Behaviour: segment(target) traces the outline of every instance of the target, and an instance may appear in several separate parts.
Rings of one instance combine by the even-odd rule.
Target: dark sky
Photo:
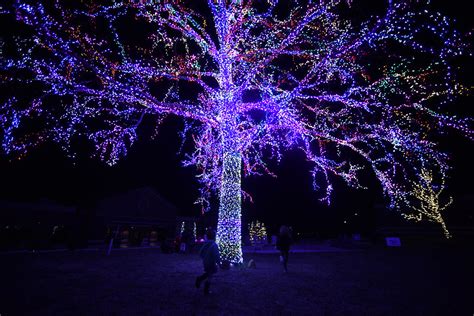
[[[136,143],[129,152],[128,156],[113,167],[109,167],[96,159],[84,157],[74,161],[65,158],[61,151],[53,145],[47,145],[32,151],[24,160],[10,162],[5,156],[0,156],[0,171],[2,187],[0,191],[0,200],[15,200],[34,201],[41,198],[47,198],[68,204],[75,205],[142,186],[151,186],[179,208],[183,215],[200,216],[200,207],[193,204],[198,195],[198,185],[194,177],[195,171],[192,167],[182,168],[180,162],[183,155],[177,154],[180,142],[177,132],[180,122],[175,119],[169,119],[162,127],[159,137],[155,140],[142,140]],[[244,203],[244,219],[261,219],[273,228],[282,223],[289,223],[305,231],[322,230],[326,227],[337,227],[343,219],[352,218],[357,211],[360,217],[369,227],[380,214],[375,214],[374,205],[383,202],[380,190],[375,184],[366,191],[356,191],[348,189],[336,181],[332,205],[328,207],[318,202],[318,196],[313,193],[307,164],[299,152],[289,152],[277,170],[278,178],[265,177],[244,179],[243,187],[254,195],[254,204]],[[459,202],[461,197],[472,193],[472,142],[455,135],[450,135],[443,145],[452,158],[451,164],[453,168],[449,181],[450,191]],[[473,26],[470,11],[461,0],[431,2],[447,15],[458,19],[458,27],[465,31]],[[472,212],[466,211],[466,205],[455,204],[448,218],[455,222],[464,223],[469,217],[472,223]],[[466,98],[459,101],[454,107],[454,112],[472,116],[472,98]],[[472,68],[468,68],[465,73],[472,78]],[[209,216],[216,216],[215,209]]]

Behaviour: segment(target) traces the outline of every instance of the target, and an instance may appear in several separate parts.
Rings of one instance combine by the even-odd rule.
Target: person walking
[[[287,266],[290,247],[292,241],[288,227],[283,225],[284,226],[281,226],[279,234],[277,238],[276,247],[280,252],[280,262],[282,262],[284,269],[285,272],[288,272]]]
[[[214,230],[208,229],[206,233],[207,240],[204,244],[200,250],[199,254],[202,259],[204,268],[204,273],[196,278],[195,284],[196,288],[199,288],[202,282],[205,281],[204,288],[204,294],[210,294],[210,288],[212,277],[217,271],[217,268],[220,261],[220,256],[219,249],[215,241],[216,234]]]

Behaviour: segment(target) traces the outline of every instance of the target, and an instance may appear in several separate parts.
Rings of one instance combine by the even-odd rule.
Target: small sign
[[[389,247],[399,247],[401,246],[401,242],[399,237],[386,237],[386,245]]]

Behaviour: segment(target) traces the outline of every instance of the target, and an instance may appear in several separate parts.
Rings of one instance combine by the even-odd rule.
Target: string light
[[[447,228],[444,220],[441,215],[441,212],[445,210],[453,201],[452,197],[448,197],[446,203],[441,204],[440,199],[445,187],[445,180],[443,176],[437,185],[431,170],[426,169],[422,169],[418,181],[411,181],[412,188],[411,195],[413,198],[412,202],[409,206],[410,213],[402,213],[403,216],[409,220],[418,221],[425,219],[438,223],[441,227],[446,238],[451,238],[452,236]]]
[[[222,182],[220,193],[220,202],[216,241],[219,246],[222,260],[237,263],[243,262],[241,243],[241,163],[242,159],[239,153],[228,153],[224,156]]]
[[[184,220],[181,224],[180,229],[180,236],[182,236],[185,230],[185,223]]]
[[[351,187],[365,188],[358,180],[364,170],[371,170],[380,183],[393,208],[403,210],[409,208],[442,224],[432,203],[426,208],[412,209],[414,196],[424,203],[424,196],[412,182],[427,170],[446,176],[448,156],[438,149],[433,136],[454,128],[472,140],[471,120],[443,114],[443,108],[457,96],[472,92],[456,80],[451,60],[470,53],[459,32],[451,28],[449,19],[428,9],[412,10],[408,2],[389,1],[385,15],[360,23],[344,18],[339,11],[357,4],[338,0],[313,1],[301,6],[295,1],[286,18],[279,16],[277,1],[270,1],[267,10],[257,9],[253,1],[208,1],[211,17],[185,7],[184,1],[115,1],[110,5],[96,5],[80,1],[64,6],[60,0],[47,7],[43,3],[18,0],[13,7],[3,9],[0,14],[10,14],[32,31],[31,36],[13,38],[18,58],[2,53],[1,80],[27,86],[39,82],[45,83],[40,91],[27,106],[20,90],[0,104],[0,120],[3,152],[23,158],[31,148],[47,141],[57,142],[69,156],[74,157],[73,140],[84,136],[93,143],[98,157],[112,165],[125,155],[138,136],[137,129],[146,121],[155,120],[155,131],[168,114],[183,118],[185,126],[182,136],[192,138],[196,149],[182,162],[186,166],[196,166],[201,187],[200,205],[207,211],[211,195],[218,192],[220,201],[217,238],[224,260],[241,263],[241,196],[250,196],[241,190],[241,176],[274,174],[267,163],[272,160],[279,163],[285,150],[299,148],[312,164],[313,187],[323,193],[321,199],[330,204],[333,178],[340,177]],[[125,23],[149,26],[141,29],[136,38],[145,34],[139,46],[132,36],[119,31]],[[27,132],[32,118],[41,121],[39,130]],[[199,88],[196,97],[189,98],[190,89],[183,89],[183,83]]]
[[[251,222],[249,225],[249,233],[250,239],[253,244],[261,243],[265,243],[267,240],[267,232],[264,223],[260,222],[257,220],[258,221]]]

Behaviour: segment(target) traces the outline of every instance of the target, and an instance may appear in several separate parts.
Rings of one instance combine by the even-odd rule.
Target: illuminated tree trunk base
[[[222,261],[228,261],[232,263],[240,263],[243,261],[241,244],[241,156],[237,153],[225,153],[223,161],[223,169],[221,186],[220,191],[220,200],[216,242],[219,246]]]

